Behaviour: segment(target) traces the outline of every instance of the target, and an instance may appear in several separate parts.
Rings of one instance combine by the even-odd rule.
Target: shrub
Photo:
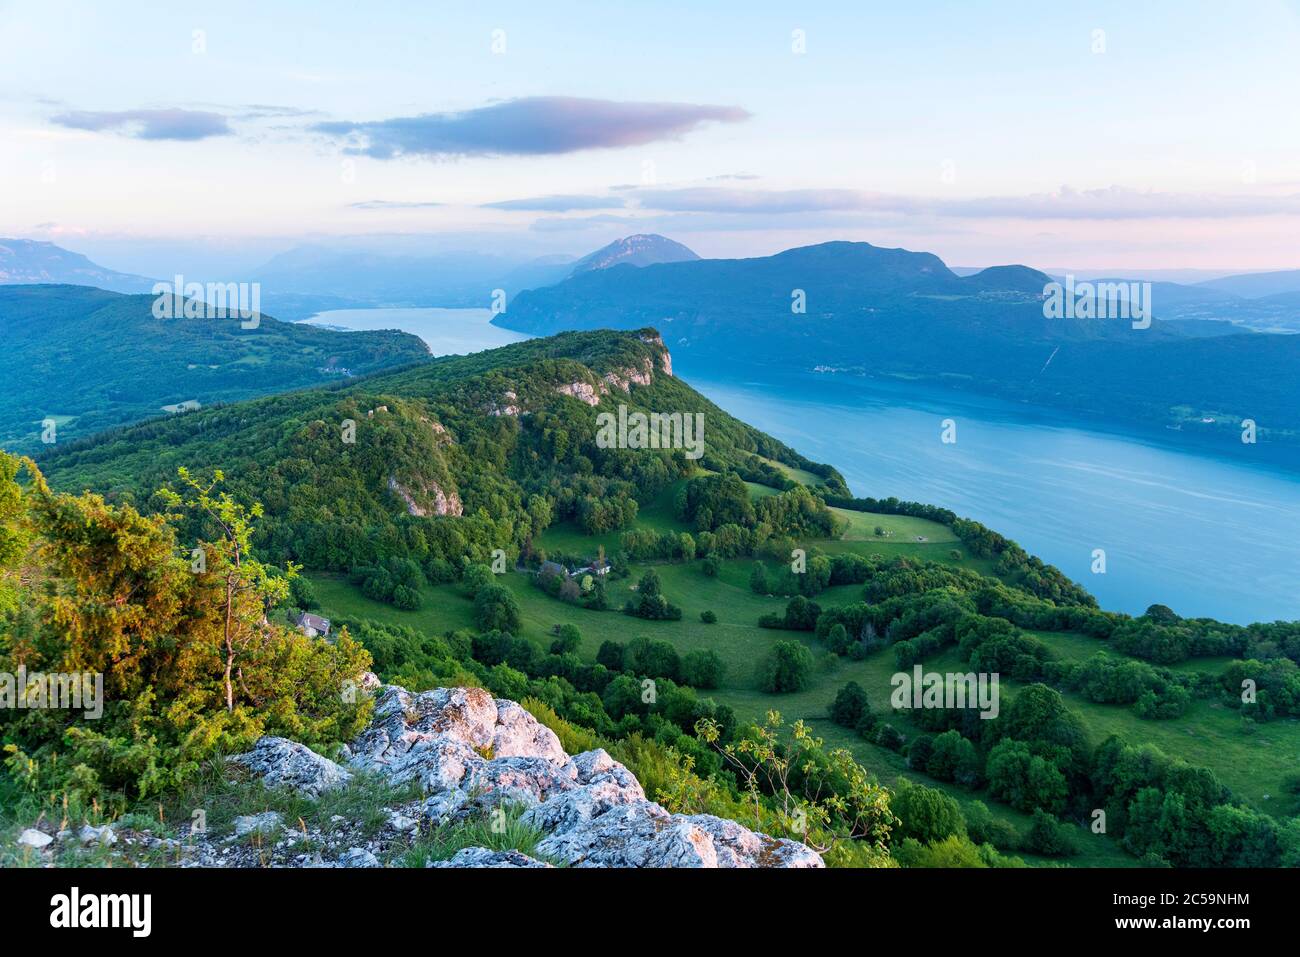
[[[1054,816],[1038,808],[1034,811],[1031,826],[1026,835],[1023,846],[1024,850],[1047,856],[1070,856],[1078,852],[1072,828],[1068,825],[1058,821]]]
[[[566,623],[556,627],[555,632],[556,637],[550,647],[550,653],[556,655],[562,655],[576,652],[581,644],[581,635],[579,630],[576,626]]]
[[[716,613],[711,610],[705,610],[700,613],[700,620],[706,624],[712,624],[716,623],[718,619]]]
[[[842,726],[852,728],[856,727],[864,715],[870,713],[868,698],[864,690],[855,682],[848,682],[837,694],[830,707],[830,717],[833,722]]]
[[[889,750],[897,751],[901,749],[905,741],[904,735],[890,724],[886,723],[881,725],[874,731],[876,744]]]
[[[626,670],[642,676],[654,678],[668,678],[675,681],[680,677],[681,661],[678,653],[672,643],[664,640],[655,640],[643,636],[634,639],[627,646],[624,658]]]
[[[760,666],[760,688],[771,693],[789,693],[803,690],[809,682],[813,661],[810,651],[803,645],[796,642],[782,641],[777,643]]]
[[[725,672],[725,666],[720,656],[711,650],[700,650],[687,653],[682,659],[681,668],[682,680],[687,684],[699,689],[715,689],[719,687]]]
[[[521,620],[520,609],[514,596],[506,587],[494,583],[482,586],[477,591],[474,601],[474,613],[476,626],[482,630],[497,630],[511,632],[519,630]]]
[[[604,640],[601,645],[596,656],[597,662],[611,671],[620,672],[624,669],[625,648],[623,644],[610,640]]]
[[[901,837],[912,837],[924,844],[942,840],[950,836],[966,836],[965,822],[960,808],[955,800],[937,789],[911,783],[903,779],[891,802],[891,807],[901,822],[897,834]]]

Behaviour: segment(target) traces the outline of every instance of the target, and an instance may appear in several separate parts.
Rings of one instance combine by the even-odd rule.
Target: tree
[[[422,605],[422,599],[419,591],[404,584],[399,584],[394,586],[391,600],[393,605],[399,609],[409,611],[418,610]]]
[[[924,768],[930,776],[943,781],[955,781],[966,786],[973,786],[977,783],[979,775],[979,761],[975,746],[955,729],[951,729],[934,738],[932,752]]]
[[[561,655],[576,652],[581,644],[581,633],[576,626],[567,623],[557,626],[555,631],[556,637],[550,647],[550,654]]]
[[[610,671],[620,672],[624,669],[625,653],[625,645],[611,640],[605,640],[599,647],[596,658],[598,664],[602,665]]]
[[[192,477],[182,466],[177,470],[182,483],[189,491],[188,499],[166,488],[159,494],[169,506],[185,506],[200,512],[217,530],[217,541],[200,545],[203,570],[198,574],[212,576],[219,582],[223,594],[222,653],[224,661],[223,677],[227,711],[234,711],[234,686],[238,659],[266,638],[267,613],[272,606],[287,597],[290,580],[296,576],[300,567],[289,563],[285,577],[272,576],[270,567],[253,558],[251,540],[255,520],[264,515],[261,503],[246,507],[236,502],[226,490],[214,495],[215,487],[225,479],[221,470],[214,470],[212,480],[205,485]]]
[[[876,744],[889,750],[896,751],[900,750],[905,742],[905,737],[892,724],[884,723],[874,730],[874,739]]]
[[[1056,813],[1063,810],[1068,793],[1067,781],[1060,770],[1041,756],[1033,754],[1026,743],[1006,738],[991,749],[986,763],[990,794],[1020,810],[1029,811],[1040,808]]]
[[[787,728],[779,711],[769,711],[762,726],[751,726],[727,744],[723,744],[721,723],[712,718],[702,718],[694,725],[698,739],[716,748],[734,772],[751,807],[754,822],[765,820],[764,808],[771,796],[788,834],[824,854],[842,842],[859,841],[883,851],[898,820],[890,807],[890,793],[874,781],[845,748],[826,751],[823,740],[812,735],[802,720]]]
[[[489,566],[482,564],[471,564],[465,570],[463,578],[467,593],[470,598],[475,598],[480,589],[494,583],[495,577]]]
[[[648,706],[643,700],[642,688],[640,682],[630,675],[619,675],[610,682],[602,696],[602,702],[605,709],[612,718],[618,720],[629,714],[643,715],[648,712]]]
[[[760,667],[760,687],[771,693],[789,693],[803,690],[808,684],[813,665],[812,655],[806,647],[798,642],[781,641],[776,643]]]
[[[711,610],[705,610],[700,612],[700,619],[702,623],[708,624],[712,624],[716,623],[718,619],[716,613]]]
[[[855,682],[851,681],[839,690],[830,708],[830,716],[832,721],[844,727],[855,728],[864,714],[870,712],[869,702],[865,691]]]
[[[641,636],[632,640],[627,646],[625,656],[625,668],[629,671],[645,677],[679,679],[681,667],[680,656],[671,642]]]
[[[922,734],[913,738],[907,749],[907,765],[911,769],[923,772],[927,772],[928,763],[933,753],[934,747],[934,735]]]
[[[33,545],[27,559],[39,580],[23,588],[23,614],[4,621],[5,640],[0,642],[0,672],[12,672],[18,665],[52,674],[87,673],[103,675],[103,713],[88,723],[79,712],[44,710],[5,716],[5,741],[16,746],[11,759],[26,768],[23,786],[44,801],[57,794],[76,813],[95,802],[109,813],[121,813],[131,801],[185,784],[217,753],[241,752],[264,734],[285,736],[315,747],[351,738],[363,728],[371,706],[367,695],[345,693],[371,665],[370,655],[342,628],[329,642],[271,622],[268,604],[287,593],[287,579],[266,572],[268,587],[260,587],[256,561],[246,549],[246,527],[232,529],[235,538],[181,545],[173,524],[180,514],[144,515],[129,505],[109,506],[101,496],[56,494],[30,463],[31,481],[23,506]],[[223,506],[209,490],[206,494],[217,515],[246,524],[260,509]],[[182,504],[176,491],[159,496],[166,505]],[[210,522],[208,512],[196,507],[197,517]],[[240,546],[238,565],[230,552]]]
[[[688,653],[683,657],[681,667],[682,680],[687,684],[700,689],[717,689],[720,685],[726,668],[720,656],[712,650],[699,650]]]
[[[36,469],[30,459],[19,459],[0,452],[0,616],[16,607],[18,591],[17,567],[29,544],[30,534],[25,514],[26,505],[21,488],[16,479],[19,468],[25,466],[32,470]]]
[[[1069,856],[1078,852],[1073,833],[1073,828],[1059,821],[1052,815],[1040,809],[1036,809],[1033,813],[1031,826],[1026,835],[1023,844],[1024,850],[1047,856]]]
[[[506,587],[496,584],[489,584],[479,589],[474,600],[474,608],[475,622],[478,628],[485,631],[494,630],[509,632],[519,631],[521,620],[520,608],[513,594]]]
[[[294,606],[303,610],[311,610],[319,607],[319,602],[316,595],[314,587],[308,578],[298,575],[289,582],[290,598]]]
[[[902,783],[897,789],[891,802],[891,806],[901,822],[898,835],[904,837],[912,837],[924,844],[942,840],[950,836],[966,836],[965,822],[960,807],[955,800],[937,789],[911,783],[902,778]]]

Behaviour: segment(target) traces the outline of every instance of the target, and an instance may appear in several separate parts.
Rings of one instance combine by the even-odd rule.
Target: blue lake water
[[[762,379],[723,379],[675,358],[680,375],[724,409],[786,442],[811,459],[836,465],[856,495],[905,499],[942,505],[1011,537],[1088,588],[1106,608],[1138,614],[1152,603],[1166,604],[1185,617],[1212,617],[1235,622],[1300,618],[1300,476],[1275,461],[1263,464],[1264,448],[1229,441],[1219,454],[1171,448],[1157,438],[1100,432],[1056,415],[1032,412],[1022,405],[940,389],[836,375],[764,374]],[[1106,574],[1092,573],[1093,549],[1105,551]],[[941,442],[945,418],[956,423],[956,443]]]
[[[461,355],[498,347],[529,338],[529,336],[490,325],[491,312],[487,309],[393,308],[375,308],[325,311],[303,321],[309,324],[353,331],[367,331],[397,329],[417,335],[426,342],[435,356],[454,354]]]
[[[1163,603],[1186,616],[1207,616],[1235,622],[1300,618],[1300,470],[1286,468],[1263,447],[1228,442],[1220,450],[1180,450],[1156,438],[1105,432],[1062,415],[1034,412],[1019,404],[917,385],[808,373],[736,373],[700,365],[684,353],[673,356],[677,373],[730,413],[783,440],[809,458],[837,466],[856,495],[907,499],[944,506],[1013,538],[1087,587],[1106,608],[1140,614],[1151,603]],[[527,337],[488,325],[488,310],[378,309],[326,312],[307,321],[353,329],[399,328],[422,336],[435,355],[479,351]],[[1091,573],[1093,549],[1106,551],[1106,574]],[[957,442],[941,442],[942,420],[955,420]]]

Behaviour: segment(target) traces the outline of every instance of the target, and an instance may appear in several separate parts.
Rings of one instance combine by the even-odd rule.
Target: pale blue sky
[[[1300,2],[1214,3],[546,3],[134,3],[128,7],[42,1],[0,3],[0,234],[53,239],[117,267],[160,274],[171,251],[209,244],[248,266],[301,240],[369,236],[445,248],[580,253],[632,231],[662,231],[708,255],[752,255],[839,237],[931,250],[955,265],[1018,261],[1046,268],[1295,268],[1300,260]],[[804,30],[806,53],[791,50],[794,30]]]

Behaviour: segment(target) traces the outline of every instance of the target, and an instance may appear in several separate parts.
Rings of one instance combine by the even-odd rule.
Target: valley
[[[233,501],[262,503],[256,546],[266,561],[306,566],[279,602],[274,624],[292,633],[300,611],[312,610],[371,656],[380,679],[413,691],[478,683],[500,698],[521,702],[577,750],[603,741],[671,811],[721,813],[778,836],[796,834],[761,810],[752,818],[736,809],[739,782],[709,741],[740,742],[767,721],[775,740],[793,744],[802,727],[819,739],[809,759],[826,770],[792,787],[822,815],[814,844],[835,834],[837,815],[816,802],[823,787],[860,802],[880,786],[892,793],[900,829],[886,843],[832,842],[831,865],[867,865],[886,845],[904,866],[1170,863],[1185,866],[1290,860],[1297,795],[1300,635],[1294,623],[1235,625],[1180,616],[1158,601],[1135,616],[1104,609],[1081,586],[993,531],[939,506],[853,497],[840,472],[728,414],[677,376],[657,331],[570,333],[439,358],[328,390],[306,390],[135,426],[40,457],[54,489],[102,491],[110,509],[168,501],[177,473],[222,474]],[[888,704],[892,676],[917,664],[938,672],[999,671],[1004,698],[993,721],[961,709],[894,712]],[[682,449],[601,447],[597,416],[612,405],[705,416],[706,454],[696,462]],[[205,522],[189,518],[175,525],[181,540],[203,539]],[[950,825],[932,824],[912,802],[946,807]],[[1260,688],[1258,700],[1233,695],[1243,675]],[[860,770],[843,779],[829,768],[850,758]],[[1096,809],[1113,822],[1103,834],[1088,826]],[[130,802],[130,780],[112,800]]]

